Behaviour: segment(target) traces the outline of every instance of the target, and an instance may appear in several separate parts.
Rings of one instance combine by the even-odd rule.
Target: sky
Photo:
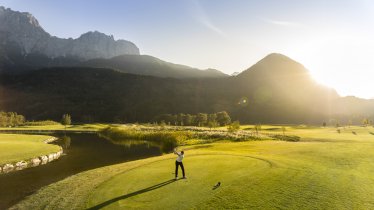
[[[303,64],[318,82],[336,89],[341,96],[352,95],[364,98],[374,98],[374,83],[372,79],[374,72],[374,0],[315,0],[311,1],[289,0],[62,0],[0,0],[0,5],[19,11],[30,12],[36,17],[43,28],[52,35],[64,38],[76,38],[88,31],[98,31],[111,35],[118,39],[125,39],[133,42],[140,48],[141,54],[151,55],[170,62],[196,67],[201,69],[214,68],[229,74],[243,71],[270,53],[281,53]]]

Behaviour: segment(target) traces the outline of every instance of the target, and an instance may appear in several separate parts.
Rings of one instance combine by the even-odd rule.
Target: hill
[[[81,66],[91,67],[108,68],[118,70],[122,72],[127,73],[143,75],[147,75],[159,77],[188,78],[195,78],[218,77],[223,77],[227,76],[227,75],[217,70],[212,69],[202,70],[182,65],[170,63],[151,56],[145,55],[123,55],[115,57],[108,59],[94,59],[78,64]]]
[[[164,78],[129,74],[110,69],[82,67],[68,68],[64,67],[44,69],[18,75],[4,75],[0,76],[1,94],[0,109],[7,111],[15,111],[31,119],[52,119],[59,120],[64,113],[70,113],[75,121],[93,122],[91,121],[148,122],[153,120],[155,116],[166,113],[189,113],[194,114],[199,112],[212,113],[227,110],[234,119],[238,119],[243,123],[312,123],[321,124],[337,118],[342,122],[346,122],[354,116],[374,117],[373,109],[374,105],[373,101],[360,99],[354,104],[349,104],[354,111],[340,112],[347,106],[344,99],[338,96],[335,91],[320,85],[311,79],[307,70],[300,64],[284,56],[275,54],[266,57],[247,70],[235,77],[178,79],[174,78]],[[351,106],[360,107],[355,109]]]
[[[284,122],[296,122],[303,118],[305,123],[317,116],[325,118],[334,114],[332,111],[334,103],[339,97],[335,90],[323,86],[314,81],[305,67],[299,63],[283,55],[274,53],[267,56],[243,72],[236,76],[236,91],[241,93],[242,96],[250,100],[247,105],[237,110],[243,119],[250,118],[259,118],[258,115],[261,115],[261,119],[267,120],[274,119],[279,119],[278,123],[282,123],[282,119],[288,119]],[[261,114],[256,110],[262,110]]]

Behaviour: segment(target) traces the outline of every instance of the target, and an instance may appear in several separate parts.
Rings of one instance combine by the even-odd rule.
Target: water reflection
[[[84,171],[100,167],[128,161],[135,160],[160,155],[169,149],[171,146],[163,145],[158,145],[146,142],[130,141],[122,145],[118,145],[114,144],[109,141],[94,134],[72,134],[68,136],[58,136],[60,140],[53,143],[63,147],[66,154],[59,159],[47,164],[40,166],[6,174],[0,174],[1,189],[7,190],[0,190],[0,209],[6,209],[42,187],[58,181],[75,174]]]
[[[57,143],[61,145],[63,149],[64,149],[65,153],[70,146],[71,142],[71,137],[65,135],[60,138],[60,142]]]
[[[125,140],[117,141],[107,140],[114,144],[122,146],[127,149],[130,149],[139,146],[143,146],[147,148],[158,148],[161,153],[168,153],[172,151],[176,147],[175,143],[171,142],[155,142],[139,140]]]
[[[113,144],[122,146],[128,149],[130,149],[137,146],[144,146],[148,148],[155,147],[153,148],[158,148],[161,153],[168,153],[172,151],[177,145],[176,141],[174,139],[166,138],[156,138],[158,139],[152,138],[147,139],[149,140],[144,140],[140,138],[134,139],[130,139],[126,137],[119,137],[122,135],[112,135],[114,134],[105,135],[105,133],[99,132],[98,134],[101,138],[105,139]]]

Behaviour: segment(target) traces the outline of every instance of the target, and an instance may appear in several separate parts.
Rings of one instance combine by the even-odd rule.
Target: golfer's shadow
[[[146,192],[152,191],[170,184],[176,181],[175,179],[171,179],[171,180],[166,181],[149,187],[124,195],[108,200],[102,203],[92,207],[88,208],[89,210],[100,209],[113,203],[117,202],[117,201],[126,199]]]

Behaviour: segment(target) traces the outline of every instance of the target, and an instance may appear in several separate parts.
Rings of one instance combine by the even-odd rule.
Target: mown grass
[[[15,130],[13,131],[22,130],[35,130],[33,131],[42,130],[58,130],[62,131],[65,130],[65,126],[64,126],[60,124],[40,125],[31,125],[33,124],[29,125],[14,127],[11,128],[7,127],[0,127],[0,131],[3,130]],[[68,125],[66,128],[67,131],[97,131],[100,129],[104,128],[109,125],[107,124],[80,124],[76,125]]]
[[[0,134],[0,165],[8,163],[14,163],[23,160],[28,160],[35,157],[48,154],[59,151],[59,147],[57,145],[53,145],[44,143],[44,141],[52,136],[32,135],[5,134]]]
[[[17,205],[16,209],[42,209],[46,208],[73,209],[95,208],[114,209],[295,209],[374,209],[374,154],[374,136],[370,134],[374,129],[367,127],[354,127],[343,129],[340,134],[336,132],[336,128],[303,128],[288,126],[285,132],[291,135],[297,135],[301,137],[301,142],[269,141],[224,142],[201,145],[185,146],[186,156],[184,162],[188,178],[186,180],[168,181],[173,178],[175,156],[170,154],[157,157],[114,165],[84,172],[61,181],[44,188]],[[222,182],[221,186],[215,189],[212,187],[218,182]],[[273,134],[282,132],[272,129]],[[356,131],[356,136],[351,132]]]

